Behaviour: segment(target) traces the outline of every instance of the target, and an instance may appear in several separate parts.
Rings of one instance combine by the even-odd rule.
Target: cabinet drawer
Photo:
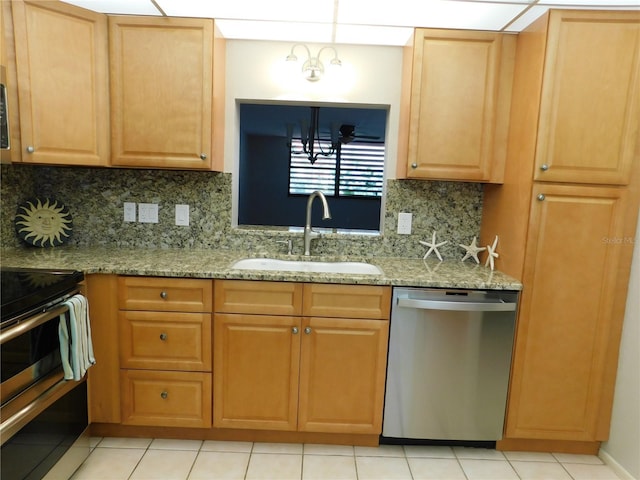
[[[211,314],[120,311],[119,315],[120,335],[120,366],[126,368],[201,371],[211,371]]]
[[[174,372],[130,370],[121,370],[121,381],[122,423],[126,425],[136,425],[182,427],[195,427],[210,428],[212,403],[211,374],[195,372]]]
[[[297,283],[229,280],[215,280],[216,293],[215,298],[215,311],[226,313],[265,314],[286,315],[300,315],[302,308],[302,285]]]
[[[150,310],[196,312],[211,312],[213,292],[211,280],[197,279],[151,277],[119,277],[118,284],[118,300],[120,309],[129,310]]]
[[[324,284],[304,284],[304,291],[303,315],[308,316],[336,317],[374,319],[388,319],[390,315],[390,306],[391,288],[381,286]]]

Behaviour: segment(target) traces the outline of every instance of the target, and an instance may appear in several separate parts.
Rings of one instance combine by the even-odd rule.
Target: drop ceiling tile
[[[518,2],[488,2],[445,0],[423,0],[419,2],[412,0],[395,0],[378,4],[373,9],[369,0],[340,0],[338,10],[338,23],[373,25],[463,29],[500,30],[528,7],[528,3]]]
[[[161,14],[150,0],[62,0],[66,3],[101,13],[112,14],[148,15],[157,16]]]
[[[332,31],[332,25],[328,24],[312,23],[286,22],[257,21],[245,20],[233,20],[223,19],[221,20],[216,20],[216,24],[225,38],[230,39],[262,40],[319,43],[327,43],[331,41]]]
[[[392,46],[403,46],[407,44],[413,32],[413,28],[409,27],[393,27],[365,25],[348,25],[338,24],[336,28],[335,42],[341,44],[379,45]]]
[[[235,0],[231,1],[175,0],[156,0],[161,8],[170,16],[204,17],[209,18],[249,20],[284,21],[317,22],[332,22],[334,5],[333,0],[315,0],[311,1],[289,0]]]

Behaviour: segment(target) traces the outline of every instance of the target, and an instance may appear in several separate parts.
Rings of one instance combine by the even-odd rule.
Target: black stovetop
[[[73,270],[60,270],[0,267],[0,273],[1,287],[0,291],[1,303],[1,326],[4,327],[25,316],[46,306],[76,289],[78,284],[84,279],[84,273]]]

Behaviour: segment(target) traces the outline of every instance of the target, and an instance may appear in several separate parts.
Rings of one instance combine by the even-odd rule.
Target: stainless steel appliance
[[[0,432],[1,452],[0,475],[3,480],[53,478],[68,478],[89,454],[87,393],[86,380],[76,381],[64,380],[60,351],[58,328],[61,314],[65,314],[68,309],[63,302],[79,292],[79,283],[85,278],[81,272],[66,270],[9,269],[3,267],[0,271],[2,299],[0,329],[1,384],[0,389]]]
[[[487,442],[489,445],[502,437],[511,360],[518,295],[515,291],[494,291],[394,288],[390,330],[390,338],[382,440],[389,443],[425,441],[441,441],[454,444]]]

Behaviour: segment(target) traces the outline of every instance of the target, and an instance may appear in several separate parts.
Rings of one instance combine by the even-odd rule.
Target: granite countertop
[[[514,278],[470,261],[462,262],[453,260],[440,262],[436,259],[377,257],[326,257],[314,256],[308,257],[280,255],[255,255],[239,251],[180,249],[128,249],[100,247],[58,247],[45,249],[25,248],[9,248],[0,250],[0,262],[3,267],[76,269],[88,274],[98,273],[128,275],[258,280],[403,286],[511,290],[521,290],[522,284]],[[245,258],[266,257],[292,260],[302,259],[320,261],[360,261],[376,265],[383,271],[382,275],[272,271],[238,270],[230,268],[235,261]]]

